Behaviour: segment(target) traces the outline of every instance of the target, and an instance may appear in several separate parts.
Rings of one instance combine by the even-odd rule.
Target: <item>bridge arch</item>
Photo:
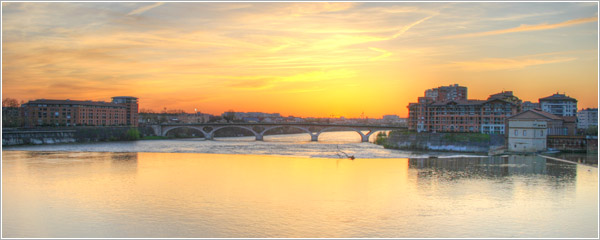
[[[275,129],[287,127],[294,128],[301,130],[307,133],[311,136],[311,140],[313,137],[313,135],[316,135],[307,128],[299,126],[289,125],[278,125],[276,126],[268,127],[266,128],[262,131],[259,134],[264,137],[264,134],[268,131]]]
[[[368,142],[371,135],[377,131],[379,130],[374,129],[368,129],[365,131],[369,131],[366,133],[361,132],[364,131],[366,130],[362,130],[352,127],[344,126],[330,126],[332,127],[327,127],[322,129],[316,134],[318,139],[318,137],[319,135],[332,129],[346,129],[354,131],[358,133],[361,137],[361,142]]]
[[[206,133],[203,129],[203,127],[189,126],[167,126],[162,129],[161,137],[162,136],[167,136],[168,132],[175,129],[182,128],[186,128],[193,129],[199,131],[203,134],[205,139],[209,139],[207,137],[207,131]]]
[[[256,140],[263,140],[262,135],[263,134],[258,133],[251,128],[251,127],[236,125],[228,125],[226,126],[222,126],[214,127],[211,131],[207,133],[210,138],[206,138],[211,140],[214,139],[214,133],[219,130],[221,129],[228,128],[238,128],[245,129],[251,132],[255,135]]]
[[[368,142],[370,136],[374,133],[380,131],[384,131],[394,129],[406,129],[406,127],[390,126],[382,126],[378,125],[374,126],[364,125],[346,125],[324,124],[301,123],[297,124],[291,124],[287,123],[279,124],[274,123],[270,124],[251,124],[247,123],[237,124],[228,124],[216,123],[212,124],[206,123],[201,124],[179,125],[160,124],[162,125],[150,125],[157,136],[166,136],[170,130],[187,127],[203,133],[206,140],[212,140],[216,131],[229,127],[233,127],[247,130],[254,134],[257,140],[262,140],[265,133],[270,130],[285,127],[295,128],[307,133],[311,136],[311,141],[318,141],[319,135],[333,129],[348,130],[357,132],[361,137],[361,142]],[[262,126],[262,130],[255,130],[253,129],[258,126]],[[364,134],[363,131],[369,131]]]

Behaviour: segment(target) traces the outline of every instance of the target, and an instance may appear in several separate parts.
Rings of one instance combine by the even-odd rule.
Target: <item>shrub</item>
[[[140,133],[138,129],[136,128],[130,128],[126,133],[126,140],[130,140],[131,141],[140,139]]]
[[[380,145],[384,145],[385,147],[388,138],[385,132],[380,132],[376,135],[375,144]]]

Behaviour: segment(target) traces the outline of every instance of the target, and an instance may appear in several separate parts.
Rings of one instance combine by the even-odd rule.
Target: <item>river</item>
[[[246,137],[206,141],[195,139],[5,147],[2,152],[2,237],[15,238],[197,238],[273,238],[277,237],[330,238],[420,238],[500,238],[504,237],[565,238],[598,238],[598,173],[596,167],[550,160],[534,156],[487,157],[474,154],[420,153],[385,149],[370,143],[361,143],[358,133],[336,132],[321,135],[318,142],[310,142],[309,134],[266,136],[262,143]],[[354,161],[345,155],[355,155]]]

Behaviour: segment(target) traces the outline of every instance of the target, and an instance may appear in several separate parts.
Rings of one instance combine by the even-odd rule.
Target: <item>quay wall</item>
[[[132,127],[66,127],[64,128],[45,128],[23,129],[3,129],[2,134],[2,146],[30,144],[50,144],[63,143],[86,142],[127,140],[126,132]],[[147,129],[140,129],[141,131]]]
[[[505,145],[505,136],[501,134],[495,134],[489,135],[474,133],[427,133],[405,132],[391,131],[390,134],[383,142],[384,147],[389,148],[407,150],[438,151],[469,152],[488,152],[491,150],[501,148]]]

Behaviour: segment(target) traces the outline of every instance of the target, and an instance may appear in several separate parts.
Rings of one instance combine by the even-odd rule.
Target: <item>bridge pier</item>
[[[153,130],[156,136],[164,136],[163,134],[161,125],[151,125],[151,127]]]
[[[364,142],[369,142],[369,139],[371,135],[376,131],[374,130],[368,130],[370,131],[366,134],[362,134],[361,132],[361,141]]]
[[[205,135],[205,140],[214,140],[214,135],[210,133],[205,133],[204,137]]]
[[[257,136],[256,134],[256,139],[254,140],[259,141],[263,141],[263,135],[259,134]]]
[[[318,134],[313,134],[315,135],[311,134],[311,141],[317,142],[318,140]]]

